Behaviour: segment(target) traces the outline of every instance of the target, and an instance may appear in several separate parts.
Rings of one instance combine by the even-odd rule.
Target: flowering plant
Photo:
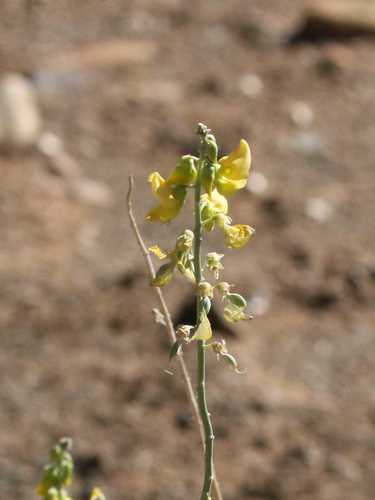
[[[245,224],[233,224],[229,212],[228,198],[247,184],[251,163],[251,152],[247,142],[242,138],[236,149],[228,155],[218,159],[218,148],[215,137],[205,125],[199,124],[197,129],[200,145],[200,153],[199,158],[189,155],[183,156],[166,180],[157,172],[150,173],[149,180],[153,192],[159,203],[149,212],[146,218],[153,222],[166,223],[178,216],[185,202],[189,189],[194,190],[194,230],[186,229],[178,236],[173,251],[163,250],[156,244],[148,249],[158,258],[167,262],[159,268],[151,282],[153,286],[162,287],[168,284],[172,279],[176,269],[194,285],[196,298],[196,321],[194,325],[178,325],[176,332],[176,339],[170,349],[170,359],[182,353],[183,349],[195,342],[197,346],[197,397],[199,410],[204,430],[204,479],[200,500],[210,500],[214,475],[213,446],[214,434],[206,396],[206,351],[211,350],[219,360],[223,360],[238,373],[241,373],[236,359],[228,350],[224,340],[214,338],[209,318],[210,309],[216,291],[224,306],[224,316],[229,322],[251,319],[246,312],[247,302],[240,294],[231,292],[233,285],[219,279],[224,268],[222,260],[225,255],[210,251],[202,260],[201,243],[205,231],[213,231],[216,227],[223,231],[225,242],[228,247],[238,249],[243,247],[255,232],[253,228]],[[214,283],[209,282],[204,276],[206,272],[213,273]]]

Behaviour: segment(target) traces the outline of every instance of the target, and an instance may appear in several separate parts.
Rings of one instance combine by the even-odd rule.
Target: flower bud
[[[215,137],[211,134],[206,135],[206,142],[205,140],[206,146],[206,153],[208,158],[212,163],[216,163],[217,161],[218,152],[218,148]]]
[[[214,189],[215,185],[216,169],[217,171],[215,164],[210,163],[206,162],[203,167],[201,173],[201,182],[203,186],[208,194],[209,197],[211,197],[212,192]]]
[[[190,155],[184,155],[180,160],[176,167],[172,172],[167,180],[168,184],[171,185],[189,186],[194,185],[197,177],[197,170],[195,164],[196,158]]]
[[[198,289],[197,291],[199,296],[202,297],[208,297],[212,298],[213,296],[213,286],[208,282],[203,281],[198,284]]]
[[[211,252],[207,254],[206,259],[206,266],[209,270],[214,272],[216,280],[217,279],[219,279],[219,272],[224,269],[224,266],[220,263],[221,260],[224,256],[224,254],[219,254],[215,252]]]
[[[184,252],[191,249],[193,244],[194,237],[194,233],[191,230],[187,229],[180,235],[179,235],[176,241],[176,250],[182,251]]]
[[[179,325],[176,331],[176,336],[178,341],[181,342],[183,341],[188,342],[190,337],[191,330],[193,329],[193,326],[189,325]]]
[[[233,285],[230,284],[226,282],[220,282],[215,285],[215,286],[222,295],[224,299],[230,291],[230,289]]]

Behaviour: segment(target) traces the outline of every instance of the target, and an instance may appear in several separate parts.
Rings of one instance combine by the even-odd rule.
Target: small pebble
[[[314,119],[314,113],[310,106],[306,102],[298,101],[293,103],[290,107],[290,117],[293,123],[297,126],[301,128],[306,128],[311,125]]]
[[[264,86],[262,81],[259,76],[255,74],[250,73],[241,77],[239,81],[239,88],[242,94],[249,97],[255,98],[262,94]]]
[[[8,73],[0,79],[0,144],[12,147],[26,147],[35,144],[40,134],[42,124],[42,120],[37,101],[35,90],[31,82],[23,76],[13,73]]]
[[[56,135],[50,132],[45,132],[40,135],[37,145],[40,151],[44,154],[49,157],[54,157],[62,154],[64,149],[63,143],[61,139]]]
[[[307,157],[316,158],[321,157],[325,155],[326,149],[325,145],[320,135],[314,132],[299,132],[291,137],[289,141],[289,145],[294,151],[303,155]]]
[[[328,202],[323,199],[319,198],[311,198],[306,201],[305,207],[305,211],[306,215],[315,221],[319,223],[325,223],[331,216],[333,212],[332,206]]]
[[[268,294],[263,291],[255,292],[253,296],[251,296],[248,302],[249,311],[255,316],[259,316],[263,315],[267,313],[270,307],[270,298]]]
[[[247,186],[248,191],[255,194],[260,195],[266,192],[268,188],[269,184],[268,180],[262,173],[256,172],[252,172],[250,175],[249,180]]]
[[[112,194],[110,188],[104,184],[90,179],[81,177],[71,184],[71,190],[74,196],[78,199],[91,205],[99,207],[107,207],[111,205],[113,200]]]

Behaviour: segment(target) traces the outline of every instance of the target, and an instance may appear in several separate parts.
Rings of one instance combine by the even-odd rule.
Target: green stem
[[[199,409],[204,428],[205,438],[204,475],[204,480],[200,500],[210,500],[212,483],[214,478],[213,447],[214,434],[209,412],[207,406],[205,381],[206,377],[205,341],[199,340],[197,343],[197,363],[198,367],[197,380],[197,396]],[[200,208],[201,186],[199,179],[199,171],[198,178],[195,188],[195,199],[194,208],[195,212],[194,245],[194,263],[196,283],[198,284],[202,281],[201,262],[201,253],[202,231],[201,212]],[[197,307],[196,326],[198,327],[201,319],[202,309],[201,299],[197,295]],[[203,159],[201,154],[199,165],[201,166]]]

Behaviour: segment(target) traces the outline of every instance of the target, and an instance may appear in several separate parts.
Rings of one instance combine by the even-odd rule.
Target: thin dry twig
[[[129,175],[129,186],[127,196],[127,200],[128,214],[133,232],[134,232],[137,242],[147,263],[147,264],[151,278],[155,278],[155,269],[149,252],[144,242],[136,221],[132,205],[132,195],[134,187],[134,177]],[[181,352],[176,356],[182,372],[189,401],[190,401],[199,430],[203,449],[205,441],[204,429],[191,380],[188,370]],[[155,287],[156,294],[158,295],[159,302],[166,321],[166,328],[172,344],[177,340],[171,316],[162,291],[160,287]],[[215,494],[217,500],[223,500],[219,483],[215,475],[213,483]]]

